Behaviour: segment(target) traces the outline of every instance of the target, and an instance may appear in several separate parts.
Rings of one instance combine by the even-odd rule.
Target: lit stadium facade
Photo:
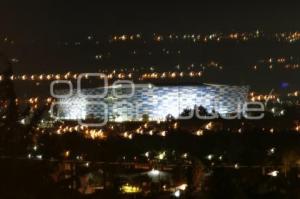
[[[208,113],[213,111],[224,114],[236,113],[239,105],[246,102],[249,88],[245,86],[210,85],[206,84],[194,86],[155,86],[151,84],[137,84],[133,90],[131,87],[121,85],[107,88],[107,92],[104,97],[90,97],[92,96],[104,94],[104,88],[84,89],[79,95],[76,89],[70,97],[59,99],[57,105],[55,113],[57,118],[67,120],[83,120],[89,118],[107,119],[110,121],[139,121],[146,117],[150,120],[164,120],[168,114],[176,118],[186,109],[192,109],[196,106],[201,106],[207,109]]]

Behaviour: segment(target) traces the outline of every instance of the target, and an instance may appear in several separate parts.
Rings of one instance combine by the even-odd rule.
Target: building
[[[186,109],[192,109],[196,106],[203,106],[209,113],[214,111],[220,114],[228,114],[238,112],[238,106],[247,101],[248,90],[248,86],[239,86],[217,85],[206,84],[189,86],[155,86],[151,84],[137,84],[133,87],[121,85],[104,88],[83,89],[79,95],[78,90],[74,90],[69,97],[59,99],[55,107],[52,111],[52,115],[60,119],[69,120],[74,120],[92,118],[106,119],[110,121],[122,122],[123,121],[139,121],[146,118],[149,120],[164,120],[169,114],[176,118]],[[95,96],[103,94],[103,96]]]

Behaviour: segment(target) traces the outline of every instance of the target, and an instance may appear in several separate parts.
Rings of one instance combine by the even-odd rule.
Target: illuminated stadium
[[[216,85],[207,84],[188,86],[155,86],[151,84],[137,84],[134,89],[130,87],[122,85],[107,88],[107,94],[104,88],[83,89],[80,95],[76,89],[70,97],[58,99],[55,111],[51,114],[60,119],[67,120],[83,120],[88,118],[103,119],[105,118],[110,121],[122,122],[123,121],[139,121],[146,117],[149,120],[165,120],[167,115],[171,115],[176,118],[186,109],[192,109],[196,106],[202,106],[209,112],[214,111],[222,115],[236,113],[239,105],[247,101],[247,96],[249,88],[246,86],[238,86]],[[103,96],[95,97],[95,95],[101,95],[106,94]]]

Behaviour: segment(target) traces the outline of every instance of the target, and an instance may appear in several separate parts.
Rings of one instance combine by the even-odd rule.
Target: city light
[[[136,193],[140,193],[142,190],[141,191],[140,187],[136,186],[128,185],[130,184],[126,184],[121,187],[121,191],[124,193],[131,194]]]
[[[279,171],[275,170],[268,173],[268,175],[272,177],[277,177],[279,173]]]
[[[181,194],[180,190],[176,190],[174,193],[174,196],[178,198],[179,198]]]
[[[160,171],[155,169],[152,169],[149,173],[150,175],[155,177],[160,175]]]

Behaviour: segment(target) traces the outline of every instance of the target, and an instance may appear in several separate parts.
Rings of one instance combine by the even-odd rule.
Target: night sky
[[[45,38],[50,39],[62,37],[75,37],[92,32],[105,34],[122,32],[145,32],[149,31],[154,32],[170,32],[174,31],[179,32],[194,32],[240,30],[245,31],[259,28],[267,31],[296,30],[300,29],[300,14],[298,10],[298,4],[282,3],[249,4],[223,3],[216,4],[194,3],[123,3],[115,3],[113,4],[85,2],[77,3],[62,3],[58,1],[44,1],[41,3],[27,1],[20,3],[1,3],[0,12],[1,31],[19,39],[24,39]]]

